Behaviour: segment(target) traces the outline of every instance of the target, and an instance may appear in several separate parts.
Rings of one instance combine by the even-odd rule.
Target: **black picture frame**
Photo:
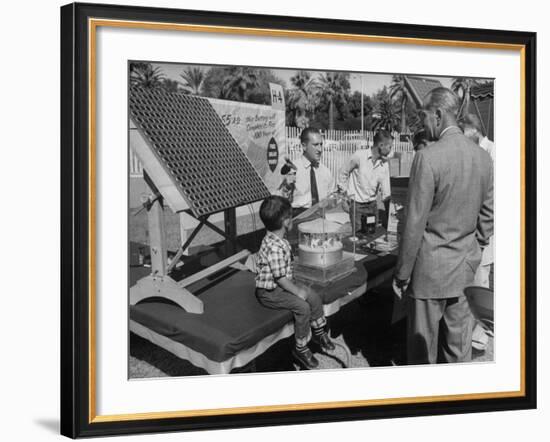
[[[462,413],[536,408],[536,192],[536,33],[526,32],[367,22],[154,8],[74,3],[61,7],[61,298],[61,434],[72,438],[110,435],[293,424]],[[89,180],[90,160],[88,148],[90,139],[89,114],[89,22],[90,18],[139,22],[174,23],[319,33],[348,34],[460,43],[516,46],[523,56],[524,108],[523,134],[524,164],[522,190],[523,196],[524,244],[522,289],[524,293],[523,342],[523,367],[522,394],[515,396],[430,402],[309,409],[188,417],[157,417],[141,419],[98,419],[95,415],[95,401],[92,392],[95,386],[89,370],[94,354],[91,348],[90,323],[93,318],[90,301],[90,271],[94,250],[89,238],[91,189]]]

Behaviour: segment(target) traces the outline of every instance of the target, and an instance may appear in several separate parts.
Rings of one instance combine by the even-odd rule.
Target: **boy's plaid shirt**
[[[259,251],[257,255],[257,264],[256,287],[271,290],[277,287],[276,280],[281,277],[286,277],[292,280],[292,257],[290,245],[286,239],[279,238],[278,236],[268,231],[263,240]]]

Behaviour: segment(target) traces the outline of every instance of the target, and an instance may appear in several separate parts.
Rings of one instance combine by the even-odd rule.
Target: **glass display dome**
[[[298,255],[301,264],[322,267],[329,266],[335,264],[341,260],[343,256],[343,241],[344,233],[340,224],[321,218],[299,224],[298,229]]]

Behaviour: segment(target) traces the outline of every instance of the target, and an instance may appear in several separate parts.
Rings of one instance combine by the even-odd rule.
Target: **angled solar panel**
[[[170,204],[175,211],[184,209],[177,201],[181,196],[188,207],[195,216],[209,215],[226,209],[254,202],[269,196],[269,191],[249,160],[225,126],[207,99],[178,93],[170,93],[160,89],[134,89],[130,90],[130,116],[144,142],[137,152],[144,167]],[[155,177],[164,184],[157,184]]]

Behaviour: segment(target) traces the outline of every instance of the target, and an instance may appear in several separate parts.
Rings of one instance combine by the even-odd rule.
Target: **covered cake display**
[[[343,245],[342,240],[344,235],[341,224],[327,220],[323,218],[319,218],[314,220],[302,223],[298,225],[299,240],[298,251],[299,260],[301,264],[319,267],[323,267],[330,266],[337,263],[342,260],[343,254]]]

